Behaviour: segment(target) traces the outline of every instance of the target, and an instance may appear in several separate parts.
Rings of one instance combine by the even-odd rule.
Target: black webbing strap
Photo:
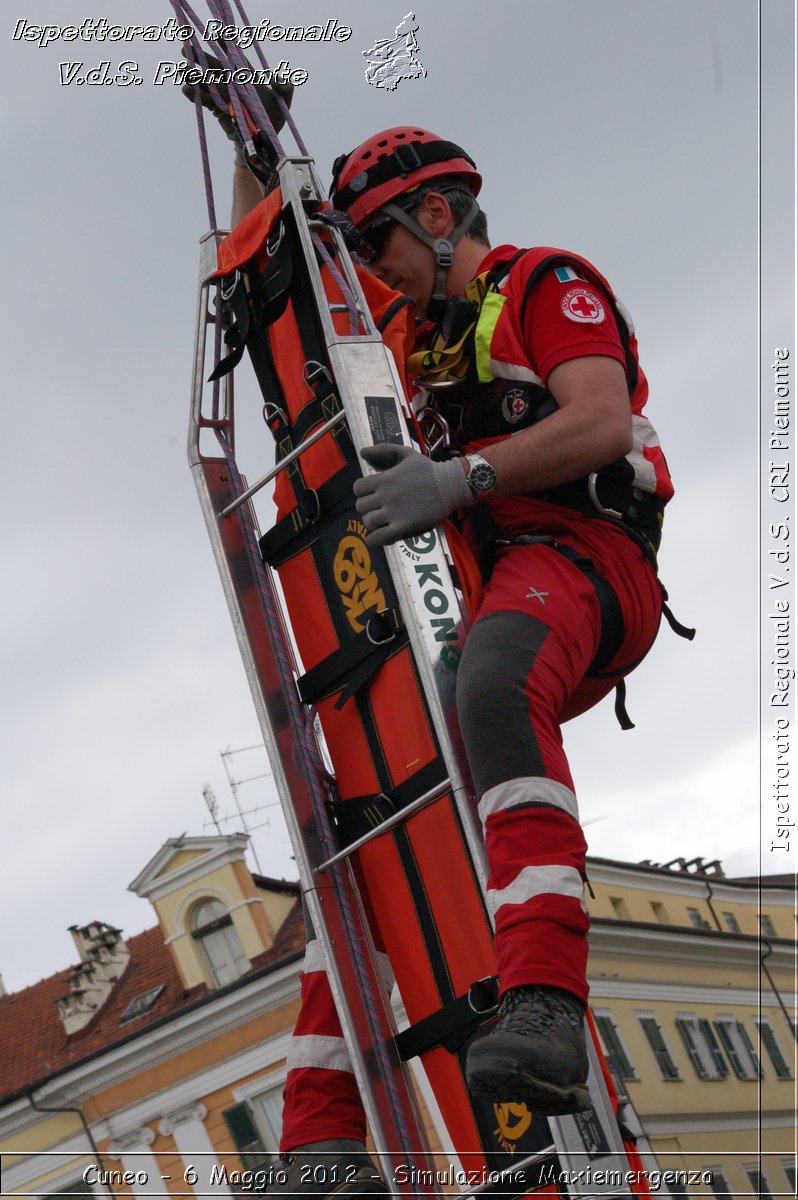
[[[386,821],[399,813],[419,797],[428,793],[438,786],[443,787],[446,778],[440,758],[436,757],[402,783],[393,787],[390,791],[333,801],[331,806],[335,816],[339,845],[344,848],[376,829]]]
[[[311,489],[298,499],[296,507],[274,525],[259,541],[262,557],[270,566],[275,567],[307,547],[318,534],[318,525],[321,520],[335,515],[341,508],[351,505],[353,484],[361,473],[356,464],[348,464],[317,489]]]
[[[551,539],[544,542],[579,569],[585,576],[593,588],[598,602],[601,616],[601,631],[598,649],[586,673],[588,677],[600,677],[600,672],[616,655],[623,641],[625,630],[620,604],[614,591],[604,578],[595,569],[592,558],[581,554],[571,547]],[[612,675],[625,672],[614,670]]]
[[[335,705],[336,710],[342,708],[348,700],[364,687],[386,659],[407,644],[408,636],[399,608],[395,608],[371,615],[363,631],[348,640],[296,681],[300,697],[304,704],[313,705],[339,691],[340,695]]]
[[[251,334],[276,321],[286,308],[293,279],[293,262],[288,243],[285,237],[281,237],[264,271],[260,271],[254,261],[235,271],[233,275],[222,280],[222,300],[233,315],[236,324],[225,334],[226,343],[233,347],[231,353],[219,362],[210,377],[209,382],[221,378],[238,365],[248,348],[265,399],[279,387],[275,388],[276,376],[269,354],[264,364],[261,347],[268,341],[265,337],[253,338]]]
[[[660,588],[662,596],[663,606],[663,614],[673,632],[679,636],[688,640],[693,640],[695,636],[696,632],[695,628],[685,626],[676,619],[668,604],[668,593],[660,581]]]
[[[613,678],[627,674],[636,667],[645,655],[632,662],[604,673],[602,669],[615,657],[623,641],[625,631],[622,612],[615,592],[606,580],[596,571],[591,558],[547,535],[523,535],[517,537],[497,540],[497,545],[520,545],[539,544],[550,547],[569,561],[583,573],[592,586],[599,605],[601,624],[600,642],[597,651],[586,673],[589,678]],[[625,681],[622,677],[616,685],[615,713],[621,728],[625,731],[635,728],[625,707],[626,688]]]
[[[455,1053],[478,1027],[494,1016],[498,1007],[498,978],[487,977],[472,984],[467,993],[450,1001],[442,1007],[398,1034],[395,1041],[400,1058],[406,1061],[441,1046],[451,1053]]]

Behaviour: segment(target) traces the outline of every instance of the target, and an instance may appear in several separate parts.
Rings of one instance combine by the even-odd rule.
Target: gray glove
[[[220,109],[211,91],[211,86],[204,83],[197,85],[185,83],[180,90],[193,104],[198,86],[201,105],[213,114],[229,139],[236,145],[237,161],[240,155],[241,137],[229,112],[230,97],[227,85],[219,83],[212,85],[222,98],[226,106],[224,110]],[[290,108],[295,85],[275,82],[270,85],[256,83],[255,90],[276,132],[280,130],[285,123],[285,118],[276,98],[278,94]],[[208,68],[223,69],[224,65],[212,55],[206,54]]]
[[[458,459],[437,462],[406,446],[381,443],[361,450],[360,457],[379,473],[359,479],[354,486],[357,510],[369,532],[366,541],[369,546],[381,546],[393,543],[405,537],[432,529],[456,509],[473,504],[474,497]]]

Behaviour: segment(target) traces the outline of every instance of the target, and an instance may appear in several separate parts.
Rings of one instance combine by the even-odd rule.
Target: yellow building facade
[[[633,1107],[647,1143],[661,1168],[714,1176],[714,1185],[695,1184],[674,1195],[768,1196],[795,1195],[796,1111],[795,971],[795,893],[791,877],[739,881],[725,878],[718,864],[675,862],[664,867],[625,864],[593,859],[588,866],[591,886],[591,1008],[615,1078]]]
[[[72,932],[78,957],[75,966],[16,994],[0,997],[0,1039],[6,1051],[0,1070],[0,1141],[5,1191],[43,1197],[69,1192],[122,1197],[233,1195],[245,1170],[267,1171],[278,1144],[287,1048],[298,1006],[303,934],[297,885],[251,875],[244,861],[246,838],[238,836],[173,839],[166,843],[130,886],[152,904],[158,925],[128,940],[100,922]],[[715,1181],[661,1186],[662,1195],[795,1195],[795,1101],[794,894],[788,880],[726,880],[717,864],[634,865],[591,858],[589,905],[592,919],[590,975],[592,1013],[624,1103],[620,1116],[636,1135],[645,1166]],[[431,1096],[422,1088],[431,1140],[445,1143]]]

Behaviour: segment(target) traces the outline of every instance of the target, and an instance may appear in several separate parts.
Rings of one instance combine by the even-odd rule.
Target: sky
[[[169,837],[213,833],[202,789],[212,787],[223,819],[235,810],[221,752],[259,745],[259,730],[186,458],[199,239],[208,226],[193,111],[176,86],[152,86],[157,62],[178,58],[177,42],[37,44],[13,39],[16,22],[68,25],[103,16],[111,23],[165,23],[172,13],[167,1],[29,0],[2,18],[0,46],[6,101],[0,114],[6,171],[2,202],[6,268],[2,320],[4,383],[3,792],[1,975],[13,991],[74,961],[68,927],[98,918],[133,934],[154,924],[154,912],[126,887]],[[655,648],[627,684],[633,732],[619,730],[609,700],[565,729],[566,742],[592,854],[626,860],[720,859],[728,875],[760,870],[758,407],[758,4],[752,0],[502,0],[489,7],[471,0],[416,0],[419,58],[427,73],[388,92],[367,85],[362,51],[391,34],[409,9],[384,3],[249,0],[248,18],[315,25],[336,16],[354,31],[346,43],[293,43],[285,57],[309,74],[294,99],[294,117],[326,183],[332,160],[378,129],[416,122],[468,148],[486,179],[481,197],[494,243],[563,246],[587,256],[605,274],[634,317],[652,396],[647,411],[660,436],[678,490],[666,521],[660,571],[678,619],[699,629],[691,644],[664,627]],[[297,877],[264,753],[256,747],[227,759],[239,793],[263,874]],[[766,63],[767,145],[791,162],[791,57],[775,48]],[[59,62],[137,61],[144,81],[139,87],[61,85]],[[789,307],[794,278],[792,255],[766,242],[767,302],[778,320]],[[217,129],[209,131],[218,211],[228,213],[232,149]],[[763,820],[763,872],[787,870],[786,856],[770,853],[772,812]],[[790,0],[768,0],[770,17],[792,12]]]

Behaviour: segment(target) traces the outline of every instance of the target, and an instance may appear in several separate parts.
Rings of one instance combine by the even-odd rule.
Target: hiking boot
[[[348,1139],[330,1139],[299,1146],[280,1156],[271,1173],[272,1178],[264,1194],[269,1197],[286,1197],[293,1195],[308,1197],[387,1196],[388,1190],[377,1169],[362,1143]]]
[[[496,1027],[485,1037],[473,1043],[468,1052],[466,1073],[469,1089],[499,1103],[524,1103],[534,1111],[548,1115],[561,1115],[592,1108],[587,1082],[589,1068],[584,1029],[584,1007],[573,995],[560,989],[537,984],[512,988],[503,998]]]

